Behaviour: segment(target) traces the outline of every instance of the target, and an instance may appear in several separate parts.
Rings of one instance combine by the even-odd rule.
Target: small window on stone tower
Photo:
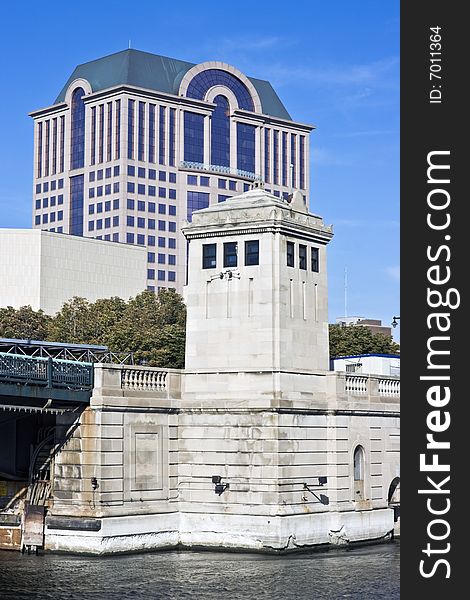
[[[299,244],[299,268],[303,270],[307,270],[307,247],[304,245]]]
[[[364,464],[365,460],[364,455],[364,451],[363,447],[359,445],[355,448],[353,460],[354,476],[354,500],[358,501],[362,501],[365,499],[364,492]]]
[[[245,265],[259,265],[259,240],[252,240],[250,241],[245,241]]]
[[[203,248],[203,261],[202,269],[215,268],[216,266],[216,244],[204,244],[202,248]]]
[[[228,242],[224,244],[224,260],[223,267],[237,267],[237,242]]]
[[[294,267],[294,243],[288,241],[287,244],[287,266],[290,267]]]
[[[312,272],[319,272],[319,249],[317,248],[313,248],[312,246],[311,251],[311,268]]]

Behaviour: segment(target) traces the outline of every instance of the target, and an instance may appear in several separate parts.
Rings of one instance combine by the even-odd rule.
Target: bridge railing
[[[29,357],[7,353],[0,353],[0,381],[8,383],[22,383],[28,385],[36,385],[48,387],[60,387],[71,389],[87,390],[93,388],[93,365],[89,363],[84,363],[59,359],[36,357]]]

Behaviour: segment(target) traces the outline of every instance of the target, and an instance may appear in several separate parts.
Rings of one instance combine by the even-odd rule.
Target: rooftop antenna
[[[344,270],[344,316],[347,317],[347,309],[348,311],[347,302],[347,267],[345,267]]]
[[[128,48],[131,49],[131,39],[129,39],[128,42]]]

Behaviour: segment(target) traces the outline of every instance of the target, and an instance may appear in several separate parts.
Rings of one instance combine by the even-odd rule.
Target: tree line
[[[126,301],[116,297],[90,302],[83,298],[75,297],[63,305],[61,310],[53,316],[46,315],[42,310],[35,311],[29,306],[18,308],[0,308],[0,337],[101,345],[105,345],[113,352],[133,352],[135,363],[166,368],[184,368],[186,325],[186,309],[182,296],[172,290],[163,290],[156,294],[150,291],[145,291]],[[335,357],[370,353],[397,354],[400,347],[388,336],[372,332],[365,327],[329,325],[330,357]]]

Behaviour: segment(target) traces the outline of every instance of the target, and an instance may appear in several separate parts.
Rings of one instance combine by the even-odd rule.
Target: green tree
[[[367,327],[361,326],[343,326],[332,323],[329,327],[329,337],[330,357],[333,358],[343,356],[374,353],[387,354],[399,354],[399,345],[393,341],[392,337],[377,333],[372,333]]]
[[[0,337],[9,338],[23,339],[42,340],[46,339],[48,328],[51,318],[41,310],[35,311],[29,306],[24,306],[17,309],[10,306],[5,308],[0,308]]]

